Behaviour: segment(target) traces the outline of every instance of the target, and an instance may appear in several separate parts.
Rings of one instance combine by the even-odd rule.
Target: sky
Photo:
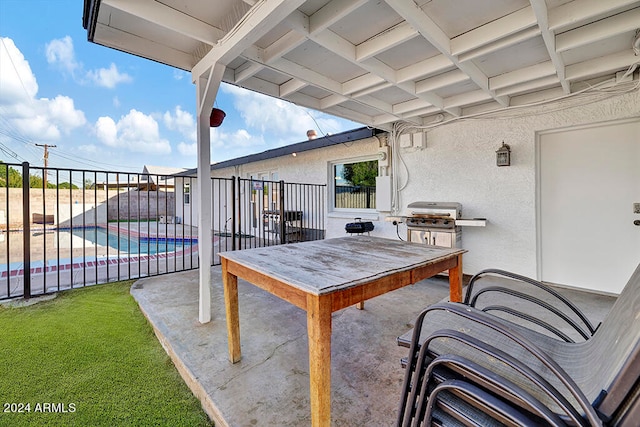
[[[49,145],[48,167],[131,172],[141,172],[144,165],[196,168],[196,91],[190,73],[88,42],[86,30],[82,26],[83,0],[0,0],[0,160],[6,163],[21,163],[26,161],[35,166],[43,166],[44,145]],[[214,105],[228,113],[221,127],[211,129],[211,161],[216,162],[306,140],[306,130],[315,129],[319,136],[350,130],[362,125],[222,83]]]

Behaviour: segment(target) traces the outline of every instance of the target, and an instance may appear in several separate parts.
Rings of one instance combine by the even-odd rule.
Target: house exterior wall
[[[416,200],[457,201],[463,204],[463,217],[487,217],[487,227],[464,227],[462,246],[470,251],[464,257],[464,273],[472,274],[481,269],[491,267],[508,269],[533,277],[537,275],[536,178],[536,155],[537,133],[542,131],[640,116],[640,92],[630,94],[559,111],[508,119],[474,120],[454,123],[436,128],[427,133],[427,149],[404,157],[409,172],[409,182],[402,195],[403,204]],[[495,152],[503,141],[511,146],[511,167],[496,167]]]
[[[216,170],[212,171],[212,176],[219,177],[239,176],[245,178],[256,176],[261,173],[277,171],[279,180],[293,183],[316,184],[327,184],[330,178],[330,162],[339,161],[376,155],[381,142],[376,136],[360,140],[352,141],[323,148],[296,153],[295,157],[291,155],[284,158],[280,157],[238,166]],[[374,212],[367,214],[358,213],[334,212],[329,211],[325,219],[326,238],[340,237],[345,235],[344,225],[348,222],[352,222],[355,217],[362,217],[376,222],[379,235],[387,235],[395,238],[395,228],[391,230],[381,229],[384,216]],[[332,203],[327,199],[327,205]]]
[[[463,231],[462,246],[469,251],[464,258],[464,274],[471,274],[488,267],[503,268],[533,277],[537,275],[536,181],[537,177],[536,150],[538,133],[548,130],[635,117],[640,117],[640,92],[635,92],[599,101],[574,102],[575,107],[550,110],[540,107],[540,114],[530,114],[531,110],[503,116],[497,119],[478,119],[454,122],[428,130],[426,149],[398,149],[405,166],[394,172],[405,186],[400,195],[399,208],[396,212],[375,213],[363,217],[374,222],[375,230],[370,234],[396,239],[396,227],[384,218],[390,214],[401,215],[405,214],[407,204],[416,201],[458,202],[462,204],[464,218],[487,218],[487,227],[465,227]],[[330,162],[376,154],[380,143],[376,136],[367,139],[299,153],[294,157],[276,158],[213,171],[212,176],[221,177],[257,175],[262,172],[277,171],[279,179],[290,182],[317,183],[328,183]],[[328,212],[326,223],[326,238],[345,236],[344,225],[360,214]],[[496,167],[496,151],[503,141],[511,146],[511,167]],[[399,235],[406,236],[406,227],[400,224]]]

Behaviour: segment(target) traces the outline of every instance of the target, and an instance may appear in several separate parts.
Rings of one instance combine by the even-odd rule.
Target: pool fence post
[[[31,294],[30,256],[30,238],[31,234],[30,225],[30,200],[29,196],[30,188],[30,168],[28,162],[22,162],[22,176],[23,198],[23,281],[23,297],[30,300]]]
[[[278,184],[279,186],[278,192],[279,198],[279,208],[278,206],[279,214],[279,226],[280,240],[280,244],[284,244],[287,243],[286,226],[287,217],[285,209],[285,193],[284,195],[285,188],[285,184],[284,180],[280,180]]]

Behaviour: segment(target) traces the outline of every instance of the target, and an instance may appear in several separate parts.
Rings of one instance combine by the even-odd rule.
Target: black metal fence
[[[163,274],[198,268],[197,213],[191,190],[196,186],[196,178],[150,174],[34,167],[27,164],[0,163],[0,299],[35,296],[95,284]],[[219,264],[219,252],[244,248],[324,238],[324,219],[326,186],[229,178],[212,178],[212,203],[213,253],[211,264]],[[282,222],[278,212],[285,212]]]

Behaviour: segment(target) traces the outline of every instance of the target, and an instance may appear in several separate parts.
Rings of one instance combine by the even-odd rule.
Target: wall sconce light
[[[510,146],[504,143],[504,140],[501,147],[496,151],[496,162],[497,166],[510,166]]]

